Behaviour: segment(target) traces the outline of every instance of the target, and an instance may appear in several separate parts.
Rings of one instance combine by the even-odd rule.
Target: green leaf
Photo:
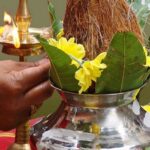
[[[49,10],[49,11],[53,21],[52,23],[53,33],[54,31],[54,36],[55,36],[60,32],[63,27],[63,24],[61,20],[57,18],[54,6],[52,3],[49,3],[49,8],[48,6]]]
[[[44,39],[40,37],[37,37],[37,38],[40,42],[42,45],[44,49],[47,53],[49,57],[51,62],[51,66],[50,77],[55,86],[56,86],[64,90],[75,92],[78,92],[80,88],[79,89],[78,82],[74,77],[75,75],[76,70],[77,72],[77,67],[75,65],[71,65],[72,59],[65,53],[61,50],[55,47],[48,44],[47,40]]]
[[[141,89],[138,95],[138,100],[141,106],[146,106],[144,105],[150,104],[150,91],[149,93],[150,89],[150,79],[147,84]]]
[[[50,2],[48,8],[48,9],[50,13],[53,18],[54,19],[58,18],[56,16],[56,12],[53,4]]]
[[[128,32],[124,32],[122,33],[118,33],[116,34],[111,42],[107,55],[103,62],[107,65],[107,67],[103,72],[101,76],[98,80],[96,84],[96,93],[110,93],[126,91],[134,89],[139,87],[143,84],[146,79],[147,68],[144,66],[146,62],[146,58],[141,44],[133,33]]]
[[[53,24],[52,25],[52,26],[55,36],[56,37],[59,32],[60,32],[63,27],[61,20],[58,19],[54,20]]]

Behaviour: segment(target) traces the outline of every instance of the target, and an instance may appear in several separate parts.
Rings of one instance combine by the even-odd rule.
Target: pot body
[[[136,92],[136,90],[126,92],[122,93],[109,94],[89,95],[84,94],[80,95],[75,93],[67,92],[57,89],[60,94],[62,98],[65,102],[63,107],[58,109],[58,111],[44,120],[43,120],[33,127],[32,134],[33,138],[36,139],[36,144],[39,150],[42,150],[42,148],[53,150],[102,150],[140,150],[146,150],[146,148],[150,148],[150,126],[147,119],[150,118],[150,114],[144,112],[140,107],[137,101],[135,101],[131,104],[130,104]]]

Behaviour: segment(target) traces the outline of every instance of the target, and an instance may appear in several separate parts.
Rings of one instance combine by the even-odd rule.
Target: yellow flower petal
[[[148,56],[148,51],[144,46],[143,48],[146,58],[146,62],[145,66],[148,67],[150,67],[150,56]]]
[[[106,57],[107,53],[108,52],[104,52],[100,54],[94,59],[94,61],[101,62],[102,62],[102,60]]]
[[[57,45],[57,41],[55,39],[51,38],[47,41],[51,44],[49,45],[51,45],[56,47]]]
[[[71,38],[67,41],[70,43],[74,43],[75,42],[75,38],[71,37],[73,38]]]
[[[146,48],[147,47],[143,47],[144,52],[146,57],[147,57],[148,53],[148,52]]]
[[[146,61],[146,66],[150,67],[150,56],[147,56]]]
[[[100,69],[106,69],[107,67],[107,65],[103,63],[101,64],[100,65]]]
[[[141,89],[137,89],[137,91],[136,89],[133,95],[132,99],[135,100],[137,99],[137,95],[139,94],[140,90]]]
[[[147,106],[142,106],[142,107],[146,112],[150,112],[150,105],[145,105]]]

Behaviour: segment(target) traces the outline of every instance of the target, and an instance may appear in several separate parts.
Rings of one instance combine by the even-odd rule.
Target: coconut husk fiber
[[[84,45],[87,52],[87,58],[92,59],[94,58],[100,53],[107,50],[108,47],[112,38],[116,32],[130,31],[135,33],[139,40],[143,43],[143,38],[137,19],[135,15],[128,4],[125,0],[67,0],[66,13],[65,12],[64,25],[65,38],[75,37],[77,41],[78,42],[83,44]]]

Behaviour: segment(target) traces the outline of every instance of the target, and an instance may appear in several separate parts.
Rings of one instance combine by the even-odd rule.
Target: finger
[[[32,105],[39,105],[45,100],[52,95],[53,91],[53,88],[51,86],[49,81],[46,81],[37,86],[32,89],[25,94],[24,99],[25,105],[29,106]]]
[[[16,69],[15,67],[16,71],[27,69],[25,68],[35,67],[39,65],[38,62],[16,62],[15,66],[16,64]]]
[[[19,82],[19,83],[22,87],[22,90],[25,92],[29,90],[35,86],[36,86],[42,82],[48,79],[49,78],[49,74],[50,62],[48,61],[44,61],[44,64],[43,62],[39,62],[39,65],[34,67],[27,68],[21,71],[17,72],[15,76],[17,76],[14,78],[16,78],[15,80]]]
[[[23,70],[27,68],[34,67],[38,66],[48,61],[49,61],[49,60],[45,58],[46,59],[39,60],[41,61],[33,62],[15,62],[16,67],[13,67],[17,70],[15,71]]]

